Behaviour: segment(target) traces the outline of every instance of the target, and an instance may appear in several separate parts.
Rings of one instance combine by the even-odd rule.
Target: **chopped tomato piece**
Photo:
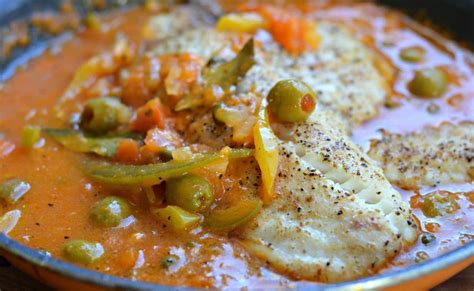
[[[117,149],[117,151],[115,157],[118,161],[125,163],[131,163],[135,162],[139,160],[139,146],[137,142],[135,140],[131,139],[125,139],[119,143]]]
[[[158,153],[164,149],[174,149],[183,145],[178,134],[170,130],[154,128],[147,132],[147,135],[145,139],[145,144],[151,152]]]
[[[136,118],[132,126],[135,131],[142,132],[146,132],[151,129],[156,127],[160,128],[164,128],[165,123],[164,118],[164,114],[161,103],[158,98],[154,98],[146,103],[146,104],[138,109],[137,112]]]
[[[276,42],[283,46],[288,52],[294,55],[298,55],[304,52],[317,48],[320,42],[320,38],[316,30],[316,23],[304,18],[300,15],[286,11],[286,10],[269,5],[263,5],[257,7],[255,10],[265,19],[268,25],[268,30],[272,35]]]

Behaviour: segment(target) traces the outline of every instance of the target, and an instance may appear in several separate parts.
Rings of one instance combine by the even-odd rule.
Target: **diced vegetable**
[[[221,87],[227,91],[229,87],[236,84],[239,78],[243,77],[247,72],[252,67],[255,62],[254,57],[254,42],[251,38],[244,46],[235,58],[230,61],[217,65],[213,67],[208,67],[204,69],[203,74],[203,78],[207,85],[217,85]]]
[[[161,152],[165,150],[171,151],[170,152],[176,148],[181,147],[182,143],[181,137],[173,130],[165,129],[153,128],[148,131],[145,140],[145,144],[151,152],[157,153]]]
[[[41,128],[37,126],[27,125],[22,128],[21,135],[21,145],[26,148],[31,148],[39,141],[41,133]]]
[[[42,129],[46,134],[60,143],[65,147],[71,150],[76,152],[87,153],[94,153],[98,155],[108,157],[112,157],[116,154],[117,148],[120,142],[124,140],[124,138],[116,137],[107,137],[101,138],[85,137],[81,132],[73,130],[67,129]]]
[[[209,209],[214,200],[214,195],[212,186],[206,179],[194,174],[188,174],[180,177],[169,179],[166,184],[166,201],[168,204],[175,205],[192,212],[202,212]]]
[[[251,13],[230,13],[220,17],[216,25],[216,29],[219,31],[233,31],[243,33],[251,33],[253,34],[256,30],[261,29],[265,29],[267,25],[265,21],[259,14]]]
[[[243,200],[238,202],[234,205],[228,208],[224,209],[218,209],[212,210],[210,214],[205,217],[204,222],[204,226],[212,230],[217,231],[230,231],[247,222],[256,216],[259,212],[263,204],[261,200]]]
[[[123,198],[115,196],[109,196],[99,201],[92,207],[90,215],[91,219],[97,224],[106,227],[115,227],[119,225],[123,220],[131,215],[131,206],[128,201]]]
[[[448,79],[445,73],[441,69],[437,68],[431,68],[427,69],[423,69],[415,72],[415,75],[408,85],[410,92],[419,97],[426,98],[436,98],[442,96],[446,92],[448,85]]]
[[[216,121],[222,122],[228,127],[232,128],[232,140],[239,144],[247,144],[251,143],[252,139],[252,129],[256,121],[254,114],[248,107],[243,105],[239,105],[232,107],[227,106],[223,103],[213,106],[213,116]]]
[[[116,42],[112,53],[106,53],[92,57],[87,61],[81,65],[74,75],[72,80],[63,96],[61,97],[60,104],[66,100],[72,98],[81,87],[90,83],[90,81],[101,76],[114,73],[122,66],[129,63],[132,59],[134,55],[134,52],[131,46],[126,39],[122,38]]]
[[[421,241],[424,245],[428,245],[437,238],[436,237],[436,236],[428,232],[424,232],[426,233],[423,233],[421,237]]]
[[[184,231],[196,226],[200,220],[200,216],[189,212],[177,206],[168,206],[166,207],[152,210],[152,213],[162,222],[163,222],[166,227],[174,231]]]
[[[408,47],[401,50],[399,55],[401,59],[407,62],[413,63],[417,63],[423,61],[426,52],[425,51],[422,47],[414,46],[410,47]]]
[[[174,110],[178,112],[180,111],[193,109],[197,108],[203,104],[203,99],[199,96],[197,96],[189,94],[180,99],[175,106]]]
[[[31,187],[29,183],[25,181],[18,179],[14,178],[16,179],[10,179],[5,181],[0,184],[0,192],[1,198],[9,204],[14,204],[19,200],[29,191]]]
[[[271,203],[275,195],[274,186],[275,179],[278,172],[278,158],[279,154],[278,145],[278,140],[271,128],[268,119],[268,115],[264,109],[259,114],[259,119],[255,125],[254,124],[253,132],[255,147],[255,157],[262,173],[262,198],[265,204]]]
[[[118,185],[139,185],[148,186],[158,184],[170,178],[181,176],[194,170],[205,167],[213,163],[222,158],[222,153],[205,154],[198,155],[187,161],[178,162],[172,161],[164,163],[143,165],[120,165],[107,163],[103,163],[95,161],[87,161],[83,164],[82,169],[86,175],[100,182]],[[252,156],[253,151],[246,149],[235,149],[230,152],[228,159],[248,157]]]
[[[102,97],[88,101],[81,115],[80,127],[85,131],[96,134],[104,134],[115,129],[120,125],[129,123],[131,118],[131,112],[129,108],[121,103],[118,99],[111,97]]]
[[[316,23],[299,15],[280,8],[268,5],[262,5],[257,7],[256,12],[260,14],[265,19],[268,24],[268,29],[275,40],[277,42],[288,52],[294,55],[298,55],[304,52],[313,50],[317,48],[320,42],[320,37],[317,31]]]
[[[172,158],[175,161],[185,161],[193,158],[193,154],[190,148],[188,147],[181,147],[183,148],[178,148],[174,150],[171,152]]]
[[[193,86],[199,79],[204,64],[203,60],[199,57],[189,53],[182,53],[178,55],[165,55],[160,58],[162,66],[160,72],[164,80],[164,84],[165,90],[168,95],[179,96],[181,97],[189,94]]]
[[[280,120],[286,122],[304,122],[314,110],[316,105],[316,96],[312,89],[302,81],[294,80],[284,80],[278,82],[270,91],[267,97],[269,110],[273,114]]]
[[[21,211],[19,210],[13,210],[6,212],[0,219],[0,232],[7,234],[16,226],[18,222],[21,217]]]
[[[458,197],[456,194],[444,191],[438,191],[425,195],[424,194],[418,202],[417,205],[422,211],[425,216],[431,218],[448,214],[452,214],[459,210],[460,207],[457,201]]]
[[[72,240],[64,245],[64,249],[63,249],[65,257],[70,260],[74,262],[84,264],[88,264],[93,263],[97,261],[102,257],[105,252],[103,247],[100,243],[85,241],[87,240]]]
[[[168,255],[164,257],[161,262],[161,267],[165,269],[167,269],[173,265],[177,262],[179,261],[179,257],[175,255]]]
[[[118,145],[115,156],[116,160],[123,163],[132,163],[138,161],[140,157],[139,145],[137,141],[134,140],[129,138],[125,138],[118,143]]]
[[[154,98],[146,103],[146,104],[138,109],[137,112],[136,118],[132,126],[134,130],[144,133],[153,128],[157,127],[163,129],[165,124],[163,111],[161,107],[161,103],[158,98]]]

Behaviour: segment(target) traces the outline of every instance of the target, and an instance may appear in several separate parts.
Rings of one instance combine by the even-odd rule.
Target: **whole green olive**
[[[113,196],[109,196],[99,201],[92,207],[91,211],[90,216],[93,221],[99,225],[107,227],[115,227],[119,225],[122,221],[124,219],[131,215],[131,207],[128,201],[120,197]]]
[[[72,261],[83,264],[89,264],[94,262],[98,260],[102,257],[105,251],[103,247],[100,243],[85,241],[87,240],[72,240],[64,245],[63,251],[66,258]]]
[[[80,122],[80,128],[88,132],[95,134],[103,134],[114,129],[118,126],[129,122],[131,118],[131,112],[129,108],[123,104],[118,99],[111,97],[103,97],[94,99],[87,102],[81,115]]]
[[[412,47],[407,47],[402,49],[399,54],[399,57],[406,62],[415,63],[421,62],[424,58],[426,52],[425,51],[422,47],[414,46],[410,46]]]
[[[286,122],[300,122],[305,121],[314,110],[316,105],[316,96],[312,89],[302,81],[296,80],[282,80],[273,86],[267,97],[269,110],[280,120]]]
[[[214,200],[214,193],[211,184],[206,179],[194,174],[188,174],[186,175],[168,180],[166,184],[166,203],[177,206],[192,212],[202,212],[209,209]]]
[[[416,71],[414,77],[408,85],[408,88],[412,94],[422,98],[435,98],[439,97],[445,93],[447,89],[448,85],[448,79],[445,73],[441,69],[437,68],[430,68]]]

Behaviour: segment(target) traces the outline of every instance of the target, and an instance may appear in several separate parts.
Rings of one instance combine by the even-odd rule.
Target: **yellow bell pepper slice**
[[[254,155],[260,168],[262,176],[262,191],[261,193],[263,201],[265,205],[269,204],[275,197],[274,186],[275,179],[278,171],[278,158],[279,154],[278,147],[278,140],[271,129],[265,107],[262,108],[258,115],[258,119],[253,128],[253,134],[255,146],[255,153]]]
[[[259,29],[265,29],[267,25],[264,19],[259,14],[253,13],[230,13],[220,17],[216,25],[216,29],[219,31],[232,31],[242,33],[253,33]]]
[[[200,216],[196,214],[187,211],[177,206],[166,206],[168,207],[152,210],[153,214],[161,221],[170,229],[174,231],[183,231],[194,227],[198,224],[200,220]]]

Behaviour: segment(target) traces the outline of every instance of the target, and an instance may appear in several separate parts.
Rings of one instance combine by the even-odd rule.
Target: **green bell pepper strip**
[[[224,209],[219,209],[211,211],[210,214],[205,217],[203,225],[207,228],[216,231],[230,231],[247,222],[258,214],[263,205],[262,201],[258,199],[253,200],[243,200],[228,208]]]
[[[118,185],[136,185],[149,186],[158,184],[170,178],[180,176],[200,168],[210,165],[223,157],[221,151],[216,153],[202,154],[186,161],[173,161],[162,163],[142,165],[132,165],[114,164],[89,160],[85,161],[81,167],[85,175],[97,181],[109,184]],[[228,159],[235,159],[253,156],[253,150],[249,149],[232,149],[228,155]]]
[[[82,132],[69,129],[56,129],[48,128],[43,130],[47,135],[54,139],[68,149],[76,152],[85,153],[94,153],[101,156],[108,157],[112,157],[115,155],[118,145],[124,138],[120,137],[88,137],[84,136]]]
[[[208,85],[212,84],[219,85],[223,90],[228,90],[230,86],[235,85],[240,77],[243,77],[247,72],[252,67],[255,62],[254,43],[253,38],[247,41],[247,42],[234,59],[224,63],[222,63],[213,67],[206,67],[203,72],[203,79]]]

